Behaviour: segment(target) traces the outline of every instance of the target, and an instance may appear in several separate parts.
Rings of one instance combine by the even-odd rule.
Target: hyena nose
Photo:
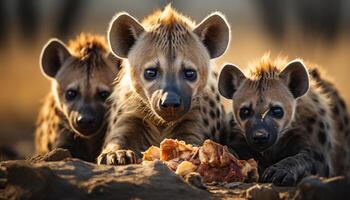
[[[77,122],[78,126],[82,128],[86,128],[91,126],[93,125],[95,121],[95,117],[93,115],[89,114],[82,114],[77,117]]]
[[[262,131],[258,131],[256,132],[255,132],[253,136],[253,140],[258,143],[261,143],[269,141],[270,137],[270,134],[267,132]]]
[[[180,97],[176,94],[171,92],[168,92],[164,94],[161,99],[160,103],[160,107],[163,108],[177,108],[181,106],[181,101]]]

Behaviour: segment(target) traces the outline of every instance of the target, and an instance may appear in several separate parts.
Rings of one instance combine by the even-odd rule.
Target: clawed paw
[[[261,181],[267,183],[273,183],[274,185],[281,186],[292,186],[296,185],[297,181],[297,177],[292,173],[289,170],[281,168],[275,166],[271,166],[265,170],[262,176]]]
[[[98,157],[97,162],[98,164],[117,165],[118,165],[137,164],[137,160],[136,156],[134,152],[130,150],[116,150],[114,151],[104,152]]]

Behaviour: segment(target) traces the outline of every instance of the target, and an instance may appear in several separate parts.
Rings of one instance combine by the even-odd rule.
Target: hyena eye
[[[187,80],[191,81],[195,81],[197,77],[197,72],[195,70],[189,69],[185,69],[184,72],[184,78]]]
[[[244,107],[240,109],[240,113],[239,114],[241,119],[244,120],[248,118],[252,115],[252,109],[248,107]]]
[[[99,98],[103,101],[104,101],[109,97],[110,93],[111,92],[105,91],[100,91],[98,94]]]
[[[284,113],[283,109],[279,106],[272,106],[270,109],[270,110],[272,117],[276,118],[280,118],[279,119],[283,117]]]
[[[158,69],[154,68],[149,68],[144,71],[144,75],[145,79],[150,81],[156,79],[158,75],[159,71],[158,73]]]
[[[65,97],[67,101],[71,101],[75,99],[77,97],[78,93],[76,90],[70,89],[66,91],[65,96]]]

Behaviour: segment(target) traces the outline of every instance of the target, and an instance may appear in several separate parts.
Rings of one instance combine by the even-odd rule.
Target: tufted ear
[[[134,18],[127,13],[122,12],[117,15],[112,20],[109,28],[108,35],[109,44],[111,48],[111,49],[115,55],[121,58],[127,58],[129,52],[131,48],[135,43],[135,42],[138,38],[144,31],[144,29],[140,23]]]
[[[222,96],[228,99],[232,99],[232,98],[234,94],[242,83],[246,78],[243,72],[237,67],[231,64],[226,64],[220,72],[218,84],[219,92]]]
[[[307,92],[309,88],[309,75],[307,70],[305,66],[301,60],[294,60],[287,64],[281,72],[279,76],[287,86],[294,97],[297,98],[302,96],[307,93]]]
[[[211,58],[216,58],[222,55],[223,55],[227,48],[230,40],[230,29],[229,25],[221,14],[216,12],[210,15],[206,18],[194,29],[194,33],[198,35],[200,39],[203,43],[207,49]]]
[[[58,39],[54,38],[54,39],[49,40],[45,46],[43,48],[40,59],[40,64],[42,72],[47,76],[51,78],[54,78],[64,62],[67,58],[71,56],[71,55],[68,50],[64,43]]]

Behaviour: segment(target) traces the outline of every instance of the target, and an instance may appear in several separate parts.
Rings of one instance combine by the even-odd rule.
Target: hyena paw
[[[116,150],[114,151],[104,152],[98,157],[97,162],[98,164],[117,165],[118,165],[137,164],[137,160],[136,156],[134,152],[130,150]]]
[[[261,181],[267,183],[273,183],[274,185],[281,186],[292,186],[296,185],[297,181],[297,179],[296,175],[291,172],[290,170],[274,166],[271,166],[265,170],[262,176]]]

